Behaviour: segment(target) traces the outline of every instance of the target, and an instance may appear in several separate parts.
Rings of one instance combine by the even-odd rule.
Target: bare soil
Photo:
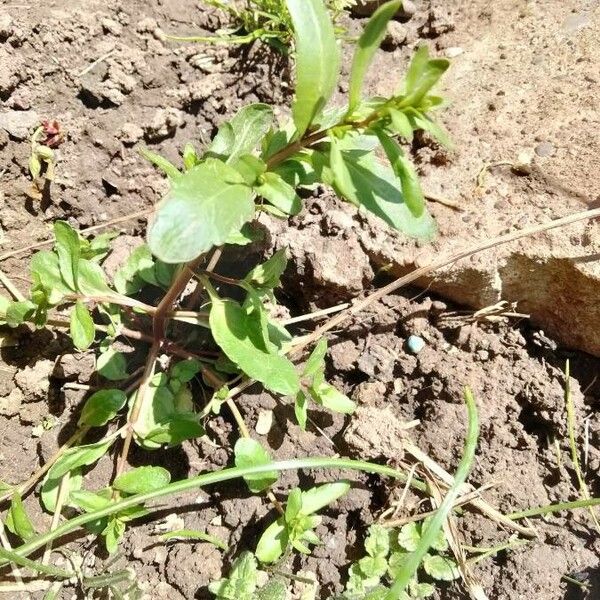
[[[429,190],[462,204],[462,211],[433,203],[442,235],[432,248],[409,244],[321,189],[306,201],[305,211],[288,225],[260,217],[269,235],[266,249],[286,247],[291,260],[280,299],[292,315],[346,301],[386,282],[392,273],[424,260],[432,252],[576,210],[597,195],[598,140],[594,135],[596,74],[590,51],[599,36],[593,29],[595,3],[476,0],[465,5],[434,0],[418,2],[412,19],[395,25],[370,82],[374,90],[387,91],[398,80],[414,47],[424,39],[440,54],[454,55],[455,66],[449,75],[453,105],[442,116],[458,146],[452,156],[423,137],[411,148]],[[162,33],[210,32],[219,24],[214,13],[185,0],[82,0],[17,3],[0,6],[0,220],[5,252],[49,239],[51,223],[60,217],[83,229],[150,208],[165,190],[165,181],[136,152],[142,143],[175,161],[185,142],[206,143],[222,121],[244,104],[259,101],[284,105],[289,96],[289,64],[260,45],[244,50],[166,42]],[[292,407],[255,388],[240,398],[240,407],[253,431],[260,414],[273,410],[273,427],[261,439],[277,458],[336,454],[397,464],[404,452],[395,428],[418,418],[419,424],[406,435],[450,472],[460,459],[465,427],[463,388],[470,385],[477,397],[482,427],[477,462],[470,480],[474,485],[495,484],[483,496],[505,513],[580,497],[569,457],[563,393],[565,359],[571,360],[573,398],[579,421],[578,446],[586,449],[585,471],[592,495],[600,494],[600,427],[595,413],[600,399],[599,360],[562,346],[526,318],[480,319],[432,292],[408,289],[372,307],[330,337],[329,378],[360,405],[352,419],[319,411],[310,414],[314,422],[304,433],[294,424]],[[0,480],[19,482],[41,465],[70,434],[85,393],[74,384],[94,384],[92,355],[75,355],[64,335],[25,329],[3,331],[0,368]],[[206,489],[165,504],[158,517],[183,519],[186,528],[205,530],[230,544],[227,554],[203,542],[158,542],[156,517],[129,529],[116,567],[131,566],[148,598],[210,598],[207,583],[222,576],[241,549],[252,549],[273,512],[265,499],[250,496],[242,482]],[[585,510],[534,521],[539,536],[529,544],[478,563],[473,572],[491,600],[599,598],[600,540]],[[328,511],[318,533],[325,543],[308,558],[295,558],[288,569],[316,572],[324,599],[343,589],[349,564],[360,556],[366,527],[399,498],[403,490],[375,476],[321,472],[285,474],[276,491],[282,498],[289,487],[347,477],[355,483],[351,492]],[[163,464],[175,480],[230,464],[236,426],[225,412],[208,423],[209,438],[164,453],[132,452],[131,464]],[[40,201],[32,192],[28,174],[29,132],[42,119],[58,119],[65,131],[55,182]],[[458,521],[460,536],[468,545],[495,546],[511,535],[480,515],[467,511]],[[512,161],[522,149],[537,155],[532,173],[521,177],[500,166],[491,171],[484,195],[473,201],[474,180],[483,162]],[[26,253],[4,260],[0,266],[22,292],[29,288]],[[85,479],[90,488],[103,485],[112,472],[112,458],[106,456]],[[596,246],[595,225],[571,235],[570,241],[582,251]],[[39,530],[50,527],[50,519],[32,493],[26,503]],[[144,218],[123,222],[116,227],[134,238],[144,235]],[[436,597],[452,600],[467,597],[458,583],[440,587]],[[70,541],[69,549],[81,555],[96,544],[81,537]],[[408,495],[398,515],[410,515],[418,508],[419,498]],[[406,345],[410,335],[421,336],[426,346],[416,355]],[[587,592],[565,581],[565,575],[590,583]],[[108,557],[96,550],[96,572],[101,572]],[[505,38],[517,32],[521,46],[506,46]],[[561,295],[576,300],[576,289],[561,289]],[[354,32],[362,22],[351,19],[347,27]],[[239,256],[223,263],[235,269]]]

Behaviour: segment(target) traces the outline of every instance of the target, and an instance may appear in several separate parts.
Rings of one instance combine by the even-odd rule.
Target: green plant
[[[365,543],[366,556],[350,566],[349,578],[343,598],[384,598],[388,591],[385,582],[396,578],[400,566],[405,563],[408,555],[416,550],[423,531],[430,523],[426,519],[422,524],[409,523],[401,527],[398,531],[387,529],[379,525],[374,525],[370,527]],[[430,552],[425,555],[421,564],[421,571],[435,581],[450,581],[458,578],[459,574],[457,566],[453,559],[447,556],[448,545],[443,531],[439,531],[431,547]],[[416,573],[408,584],[408,588],[400,598],[417,599],[430,597],[436,591],[433,585],[419,581],[420,577]]]
[[[265,530],[258,543],[256,550],[256,556],[262,563],[272,563],[277,561],[290,546],[302,553],[309,554],[310,550],[306,544],[319,545],[320,541],[313,530],[321,521],[320,517],[314,514],[346,493],[350,488],[350,484],[346,482],[338,482],[323,485],[306,491],[295,488],[289,493],[285,512]]]
[[[93,347],[105,388],[88,397],[79,417],[79,429],[43,469],[42,502],[46,510],[59,514],[66,505],[83,513],[68,523],[102,535],[109,552],[115,552],[129,522],[147,512],[144,503],[169,487],[170,473],[159,467],[127,468],[132,443],[152,451],[205,435],[204,421],[226,404],[233,413],[242,437],[235,446],[236,474],[243,474],[252,492],[268,491],[277,479],[277,470],[263,446],[252,440],[233,398],[239,386],[255,379],[273,394],[294,399],[297,422],[305,428],[308,416],[308,399],[327,409],[350,414],[355,405],[325,380],[326,340],[320,340],[300,373],[290,358],[303,350],[307,343],[293,338],[283,325],[271,316],[267,307],[286,267],[285,253],[280,251],[238,280],[214,272],[221,246],[250,244],[256,236],[250,224],[259,210],[284,218],[302,211],[299,189],[329,184],[342,198],[378,216],[396,229],[426,240],[435,233],[415,172],[395,136],[410,140],[415,129],[425,129],[444,142],[444,133],[427,114],[442,101],[428,93],[449,65],[446,60],[430,59],[426,47],[418,50],[409,68],[403,88],[390,98],[361,98],[362,80],[400,0],[385,3],[371,18],[355,52],[348,104],[338,108],[327,107],[339,76],[340,52],[331,20],[321,0],[286,0],[296,37],[296,94],[290,123],[278,127],[271,107],[260,103],[246,106],[221,127],[209,147],[199,154],[190,143],[184,148],[182,170],[148,150],[144,155],[169,176],[170,191],[157,208],[148,230],[147,244],[136,248],[110,281],[101,266],[111,247],[112,233],[87,239],[63,221],[54,223],[54,250],[37,252],[31,260],[32,288],[28,299],[0,303],[5,323],[15,328],[23,323],[69,329],[74,347],[83,352]],[[256,555],[265,562],[277,560],[290,546],[304,552],[318,540],[312,531],[319,519],[313,514],[348,489],[344,482],[304,491],[292,490],[284,514],[266,530]],[[21,554],[55,539],[62,527],[37,537],[22,518],[20,497],[37,479],[36,473],[27,482],[4,490],[3,497],[12,497],[11,524],[25,542]],[[83,490],[83,471],[119,445],[115,479],[100,490]],[[144,366],[136,369],[114,344],[121,335],[149,346]],[[195,282],[194,306],[179,307],[189,282]],[[106,432],[97,442],[80,444],[92,428]],[[238,294],[224,295],[218,287],[221,282],[238,288]],[[390,166],[380,162],[374,151],[380,144]],[[196,397],[209,398],[202,410],[197,406]],[[185,334],[171,325],[182,322]],[[168,356],[168,362],[157,360],[162,353]],[[147,298],[159,298],[158,304],[150,304]],[[366,470],[379,468],[361,462]]]
[[[226,14],[229,20],[229,27],[217,31],[215,35],[207,36],[169,36],[171,40],[189,42],[247,44],[260,40],[270,45],[283,54],[288,54],[293,35],[293,22],[286,4],[286,0],[204,0],[205,3],[221,10]],[[343,12],[356,4],[356,0],[325,0],[325,3],[331,14],[335,24]],[[340,27],[336,26],[339,33],[343,31]]]

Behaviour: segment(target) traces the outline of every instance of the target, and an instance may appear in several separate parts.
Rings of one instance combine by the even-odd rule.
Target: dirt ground
[[[598,44],[597,3],[512,0],[457,2],[420,1],[411,19],[395,23],[369,83],[374,92],[391,90],[415,47],[422,41],[454,61],[444,83],[451,105],[441,116],[457,146],[451,155],[423,137],[411,149],[428,191],[460,204],[461,211],[436,202],[430,206],[439,223],[440,238],[430,247],[410,243],[321,190],[307,200],[303,213],[288,225],[260,217],[272,248],[286,247],[290,260],[281,301],[293,315],[348,300],[449,248],[580,210],[600,197],[597,87],[600,76],[592,53]],[[87,0],[31,2],[13,0],[0,5],[0,216],[3,252],[48,239],[53,220],[61,218],[82,229],[152,207],[165,190],[165,180],[137,154],[142,143],[176,162],[185,142],[206,143],[221,122],[244,104],[260,101],[283,106],[290,96],[288,64],[258,46],[247,51],[165,42],[163,34],[211,31],[219,24],[214,13],[188,0]],[[538,326],[546,322],[541,297],[556,292],[558,312],[582,305],[577,289],[549,287],[553,272],[525,255],[543,242],[528,240],[521,245],[521,264],[505,272],[505,285],[529,281],[531,292],[516,309],[536,317],[473,321],[454,301],[487,298],[495,304],[497,283],[478,274],[489,254],[463,266],[476,274],[459,294],[454,274],[439,275],[432,289],[408,289],[381,302],[330,337],[329,377],[360,405],[353,418],[313,412],[314,425],[304,432],[293,424],[293,409],[255,388],[240,399],[240,406],[252,428],[264,411],[274,411],[274,424],[263,440],[277,458],[336,454],[397,464],[403,447],[388,435],[390,425],[418,419],[408,436],[447,470],[454,471],[461,454],[466,418],[462,397],[465,384],[474,390],[481,416],[481,438],[471,484],[494,484],[484,497],[505,513],[580,497],[569,456],[563,392],[565,359],[571,360],[573,394],[590,493],[600,494],[600,426],[595,412],[600,398],[599,360],[577,350],[591,347],[585,339],[566,348]],[[76,385],[92,383],[93,357],[74,355],[67,339],[48,331],[30,331],[4,332],[0,366],[0,479],[17,483],[38,467],[68,437],[77,408],[85,395]],[[207,583],[222,576],[240,550],[253,547],[271,515],[269,504],[239,483],[202,490],[165,506],[161,516],[218,536],[230,545],[227,554],[204,542],[157,543],[155,519],[129,529],[117,567],[131,566],[148,598],[210,598]],[[600,598],[600,540],[585,510],[534,521],[539,536],[528,544],[476,564],[474,574],[491,600]],[[328,512],[318,532],[326,544],[288,566],[290,570],[315,572],[324,599],[341,590],[350,563],[359,556],[366,527],[399,497],[402,490],[377,477],[349,473],[354,489]],[[133,452],[132,464],[164,464],[175,480],[229,464],[236,426],[225,413],[208,423],[210,438],[162,453]],[[67,134],[59,155],[56,181],[42,200],[33,195],[28,175],[29,133],[43,119],[57,119]],[[597,222],[541,237],[561,256],[595,257],[600,239]],[[494,547],[512,534],[478,514],[466,512],[457,523],[465,544]],[[0,267],[23,292],[29,287],[26,254],[2,261]],[[492,168],[479,189],[475,180],[484,163],[515,162],[524,151],[532,158],[529,175],[516,175],[506,164]],[[277,491],[341,477],[337,472],[285,474]],[[50,520],[32,494],[26,503],[40,530],[49,528]],[[88,477],[89,486],[102,485],[112,470],[107,457]],[[145,219],[123,221],[117,228],[134,237],[144,235]],[[451,600],[467,597],[458,583],[440,587],[436,597]],[[406,346],[409,335],[420,335],[426,346],[415,356]],[[79,554],[95,547],[91,539],[72,540],[70,548]],[[399,514],[412,514],[419,500],[409,495]],[[564,575],[587,582],[587,591],[565,581]],[[597,259],[582,261],[581,269],[597,272]],[[100,573],[107,558],[99,551],[95,567]],[[347,22],[350,33],[359,29],[360,19]],[[54,425],[39,434],[42,422]]]

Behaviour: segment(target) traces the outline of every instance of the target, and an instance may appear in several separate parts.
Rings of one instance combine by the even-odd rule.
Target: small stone
[[[140,33],[150,33],[154,31],[158,26],[157,22],[154,18],[148,17],[139,21],[136,25],[136,31]]]
[[[386,50],[393,50],[401,45],[406,41],[407,35],[407,30],[404,25],[396,21],[389,21],[386,34],[382,43],[382,48]]]
[[[445,50],[445,56],[450,59],[459,56],[464,53],[464,49],[460,47],[450,47]]]
[[[121,24],[114,20],[109,18],[103,18],[101,21],[101,25],[105,33],[109,33],[116,36],[120,36],[122,32],[123,28]]]
[[[148,140],[154,142],[160,141],[175,134],[177,128],[184,124],[185,120],[182,111],[174,108],[166,108],[164,109],[158,109],[155,113],[151,124],[145,128],[145,133]]]
[[[489,351],[485,350],[478,350],[476,354],[478,359],[483,362],[489,361],[490,355]]]
[[[273,422],[273,411],[269,410],[264,410],[259,413],[256,424],[255,429],[256,433],[260,435],[267,435],[271,429]]]
[[[11,36],[14,30],[12,17],[8,13],[4,13],[0,15],[0,41],[4,42]]]
[[[50,386],[49,378],[54,369],[54,362],[46,359],[42,359],[35,362],[34,366],[27,366],[15,375],[15,382],[25,395],[24,402],[30,402],[41,399],[47,399],[47,397]]]
[[[6,396],[0,398],[0,415],[11,417],[18,414],[23,401],[23,392],[19,388],[15,388]]]
[[[421,352],[424,348],[426,344],[425,340],[419,336],[415,335],[411,335],[407,340],[407,343],[406,343],[408,351],[413,354],[417,354]]]
[[[387,389],[386,384],[380,381],[371,381],[369,382],[365,382],[358,384],[352,393],[352,398],[358,405],[371,404],[375,404],[380,401],[385,397]]]
[[[537,156],[544,157],[548,157],[554,154],[555,150],[554,146],[550,142],[544,141],[536,146],[534,150]]]
[[[120,141],[124,144],[128,146],[133,145],[143,138],[144,132],[142,128],[136,124],[132,123],[125,123],[122,127],[119,136]]]
[[[0,113],[0,128],[5,130],[10,136],[16,140],[21,141],[27,139],[31,130],[40,123],[38,113],[32,110],[26,111],[17,111],[13,110]]]
[[[348,372],[353,371],[360,356],[360,352],[355,342],[351,340],[346,340],[331,346],[329,353],[332,363],[333,368],[337,371]]]
[[[530,175],[532,171],[532,157],[530,153],[525,151],[519,153],[516,161],[512,167],[513,171],[521,175]]]

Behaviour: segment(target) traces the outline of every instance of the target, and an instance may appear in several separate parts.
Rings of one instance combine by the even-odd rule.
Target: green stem
[[[591,498],[568,502],[565,502],[533,508],[522,511],[512,513],[506,516],[512,520],[519,520],[525,518],[544,515],[567,510],[572,510],[582,508],[587,508],[600,505],[600,498]]]
[[[49,542],[73,532],[87,524],[118,513],[124,510],[150,501],[169,496],[181,494],[187,491],[230,480],[266,472],[306,469],[347,469],[382,474],[404,482],[408,478],[405,474],[392,468],[379,464],[340,458],[318,457],[312,458],[293,459],[244,468],[233,467],[214,472],[204,474],[170,484],[158,490],[132,496],[115,502],[100,510],[84,514],[67,521],[53,531],[38,535],[13,551],[21,556],[27,556],[39,548],[44,546]],[[0,568],[9,563],[11,559],[1,559]]]
[[[2,560],[2,566],[11,562],[23,567],[48,575],[65,579],[72,577],[74,573],[65,571],[56,567],[45,565],[39,562],[33,561],[23,556],[19,553],[15,551],[11,551],[0,547],[0,557]]]
[[[398,573],[391,589],[385,596],[385,600],[397,600],[417,571],[425,555],[436,538],[454,504],[456,498],[471,469],[476,450],[479,430],[477,410],[471,390],[467,388],[465,392],[465,398],[468,414],[468,426],[463,455],[454,477],[454,483],[449,489],[434,517],[423,534],[415,551],[410,554]]]

